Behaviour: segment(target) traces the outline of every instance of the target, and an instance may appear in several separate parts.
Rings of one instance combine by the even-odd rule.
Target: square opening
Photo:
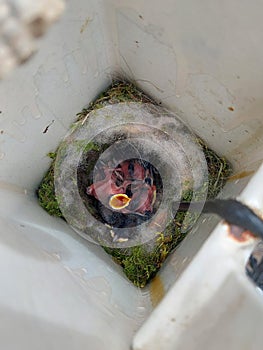
[[[233,167],[233,174],[221,193],[222,198],[238,196],[262,162],[263,124],[261,116],[262,80],[255,67],[261,67],[262,53],[255,40],[248,40],[245,51],[243,37],[260,37],[262,22],[260,12],[255,6],[245,5],[240,9],[234,29],[231,14],[237,10],[230,4],[226,7],[197,7],[193,0],[190,5],[181,0],[175,5],[168,1],[162,2],[154,1],[151,7],[126,1],[69,1],[62,17],[39,43],[39,52],[0,83],[1,108],[0,147],[1,178],[0,187],[1,257],[10,264],[3,268],[4,286],[1,307],[8,317],[3,330],[4,347],[19,343],[26,347],[26,335],[31,335],[33,344],[43,343],[48,347],[55,341],[61,348],[70,349],[80,340],[84,347],[88,344],[99,349],[129,349],[133,335],[174,283],[183,273],[219,221],[215,216],[201,217],[194,229],[167,261],[155,280],[144,290],[137,289],[123,275],[121,270],[102,249],[81,239],[62,221],[51,217],[39,207],[35,191],[50,164],[47,154],[55,150],[75,119],[75,115],[120,75],[131,81],[149,96],[180,116],[184,122],[214,150],[229,160]],[[18,325],[25,324],[24,334],[15,339],[10,335],[14,324]],[[243,17],[254,19],[254,25],[243,21]],[[33,336],[32,331],[38,322],[42,325]],[[218,11],[222,14],[223,24],[218,19]],[[97,332],[103,329],[104,339]],[[225,33],[224,41],[219,33]]]

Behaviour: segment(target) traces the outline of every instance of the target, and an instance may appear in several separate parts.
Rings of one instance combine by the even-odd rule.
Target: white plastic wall
[[[79,111],[110,83],[115,76],[121,74],[131,79],[140,87],[171,110],[178,112],[182,119],[214,149],[225,156],[233,163],[236,176],[226,186],[222,197],[236,196],[244,189],[252,173],[256,172],[263,158],[263,119],[261,115],[263,84],[261,69],[263,50],[261,43],[263,5],[261,1],[248,2],[235,0],[223,1],[166,0],[162,1],[92,0],[66,1],[66,12],[40,42],[38,51],[33,58],[0,83],[0,236],[1,277],[0,300],[0,344],[2,349],[129,349],[135,332],[146,321],[134,340],[134,349],[218,349],[224,347],[230,349],[260,349],[261,333],[258,324],[262,323],[262,297],[244,275],[244,264],[255,242],[251,241],[241,245],[228,238],[226,226],[220,226],[210,235],[218,219],[211,217],[202,217],[194,230],[168,260],[159,275],[159,282],[142,291],[135,288],[124,276],[120,268],[99,248],[80,238],[63,221],[52,218],[39,207],[34,192],[50,162],[46,154],[54,150]],[[244,192],[242,199],[263,215],[262,168]],[[169,292],[147,320],[152,307],[169,288]],[[224,338],[230,315],[231,319],[228,337]],[[240,302],[229,308],[235,301],[235,289]],[[251,325],[246,329],[247,316]],[[49,124],[48,132],[43,133]]]
[[[67,2],[67,7],[61,21],[54,25],[40,42],[38,52],[24,65],[15,70],[9,77],[0,82],[0,165],[1,169],[0,188],[0,253],[1,259],[0,318],[0,349],[122,349],[129,348],[133,334],[145,318],[151,306],[148,296],[133,286],[123,275],[122,271],[102,249],[87,242],[76,235],[63,221],[52,218],[40,208],[35,195],[35,191],[50,163],[47,153],[54,150],[74,120],[76,114],[110,84],[112,70],[115,65],[115,57],[110,49],[111,43],[108,34],[106,10],[101,2],[95,1]],[[48,131],[43,133],[50,123]]]

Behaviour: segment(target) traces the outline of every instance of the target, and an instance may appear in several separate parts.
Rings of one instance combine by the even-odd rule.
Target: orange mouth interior
[[[115,195],[114,195],[110,198],[109,203],[110,207],[116,210],[119,210],[124,208],[128,206],[131,199],[125,194],[117,194]]]

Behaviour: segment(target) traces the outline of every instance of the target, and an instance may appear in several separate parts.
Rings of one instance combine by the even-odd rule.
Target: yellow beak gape
[[[125,194],[114,194],[116,195],[112,195],[109,201],[109,204],[112,209],[119,210],[124,208],[128,206],[131,199]]]

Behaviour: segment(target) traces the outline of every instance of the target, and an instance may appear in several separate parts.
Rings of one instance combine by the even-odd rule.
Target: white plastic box
[[[65,222],[51,217],[38,205],[35,191],[50,163],[46,153],[54,151],[78,112],[106,88],[115,77],[121,75],[130,79],[139,87],[165,106],[179,114],[184,121],[216,151],[229,159],[234,167],[234,175],[225,187],[221,197],[239,197],[263,217],[263,166],[263,132],[262,103],[263,91],[262,2],[176,0],[153,1],[101,0],[66,1],[66,11],[60,20],[39,43],[39,50],[32,59],[0,83],[0,221],[0,274],[1,278],[0,299],[0,349],[64,349],[127,350],[133,345],[134,350],[175,349],[262,349],[263,295],[246,277],[244,266],[256,242],[253,238],[241,243],[229,236],[227,225],[223,223],[214,228],[219,220],[213,216],[202,216],[195,228],[169,258],[154,281],[145,289],[139,290],[128,281],[121,270],[102,249],[77,236]]]

